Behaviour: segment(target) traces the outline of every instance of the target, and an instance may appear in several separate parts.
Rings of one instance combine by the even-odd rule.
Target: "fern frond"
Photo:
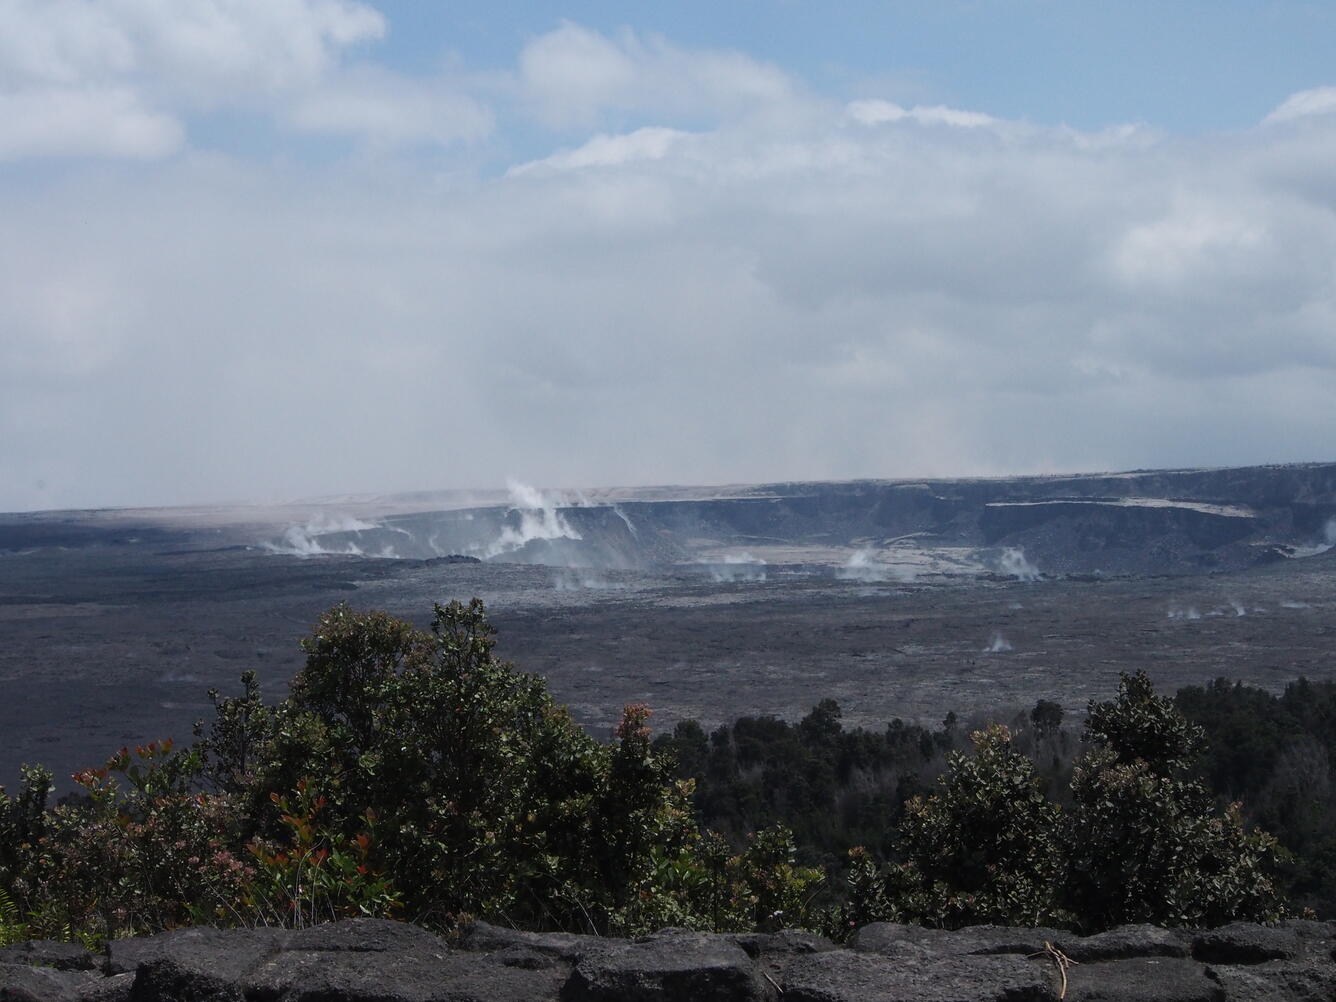
[[[28,929],[19,919],[19,910],[12,898],[4,889],[0,887],[0,947],[20,942],[28,937]]]

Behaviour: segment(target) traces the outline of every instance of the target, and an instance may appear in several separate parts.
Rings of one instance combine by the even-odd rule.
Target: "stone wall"
[[[1220,1002],[1336,999],[1336,924],[1296,920],[1271,928],[1240,924],[1198,933],[1135,925],[1084,938],[1056,930],[979,927],[950,932],[887,924],[865,926],[845,949],[807,933],[708,935],[670,930],[636,940],[518,932],[478,922],[455,945],[412,925],[370,919],[339,922],[297,931],[192,929],[115,942],[100,956],[68,944],[33,942],[0,949],[0,1002],[519,1002],[1024,1002],[1054,999],[1165,1002]]]

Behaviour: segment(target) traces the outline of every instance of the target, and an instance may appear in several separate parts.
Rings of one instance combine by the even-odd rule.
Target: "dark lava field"
[[[433,602],[479,596],[488,603],[504,657],[548,678],[553,693],[596,733],[605,734],[626,702],[649,702],[659,728],[687,716],[711,723],[758,712],[798,718],[823,696],[839,700],[847,722],[879,727],[889,720],[1009,712],[1049,697],[1073,712],[1115,691],[1119,672],[1146,667],[1163,690],[1226,676],[1277,690],[1296,677],[1336,678],[1336,464],[940,481],[890,481],[548,492],[513,484],[508,495],[429,494],[328,499],[286,506],[0,514],[0,784],[13,785],[21,762],[43,762],[62,776],[102,761],[119,746],[170,736],[189,738],[192,722],[208,713],[207,689],[236,690],[239,674],[252,667],[275,699],[302,662],[298,642],[322,610],[340,601],[427,621]]]

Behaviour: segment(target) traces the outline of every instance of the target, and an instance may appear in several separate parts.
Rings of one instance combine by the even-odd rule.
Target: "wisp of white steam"
[[[497,538],[484,551],[484,557],[489,558],[516,551],[533,540],[582,539],[580,533],[571,526],[558,509],[562,499],[549,497],[540,490],[511,478],[507,483],[511,501],[510,510],[520,513],[520,527],[505,526]]]
[[[905,566],[885,564],[876,560],[873,549],[865,548],[854,552],[844,565],[836,570],[836,579],[872,583],[884,582],[890,580],[906,583],[914,581],[915,575],[913,569]]]
[[[1016,547],[1008,547],[1003,550],[999,560],[999,565],[1002,572],[1024,582],[1033,582],[1040,579],[1040,572],[1036,566],[1027,559],[1022,548]]]
[[[726,554],[720,563],[711,565],[711,577],[715,583],[726,583],[739,581],[756,582],[763,582],[767,580],[766,562],[762,559],[753,556],[749,553]]]
[[[267,541],[262,544],[264,548],[274,553],[306,557],[318,555],[347,555],[364,556],[363,550],[351,541],[346,542],[342,548],[330,548],[321,543],[320,536],[338,533],[359,532],[383,527],[378,523],[366,522],[351,516],[336,516],[320,511],[303,526],[291,526],[284,533],[282,543]]]

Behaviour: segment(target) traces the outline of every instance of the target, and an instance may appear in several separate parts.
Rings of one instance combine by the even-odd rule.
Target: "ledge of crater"
[[[1268,927],[1240,924],[1200,932],[1131,925],[1084,938],[1061,930],[973,927],[951,932],[884,923],[865,926],[843,948],[810,933],[712,935],[671,929],[635,939],[525,932],[477,922],[453,943],[410,924],[358,918],[304,929],[183,930],[113,942],[100,956],[66,945],[36,942],[0,948],[0,1000],[7,1002],[569,1002],[1037,1002],[1056,999],[1124,1001],[1181,999],[1226,1002],[1336,998],[1336,923],[1295,921]]]

